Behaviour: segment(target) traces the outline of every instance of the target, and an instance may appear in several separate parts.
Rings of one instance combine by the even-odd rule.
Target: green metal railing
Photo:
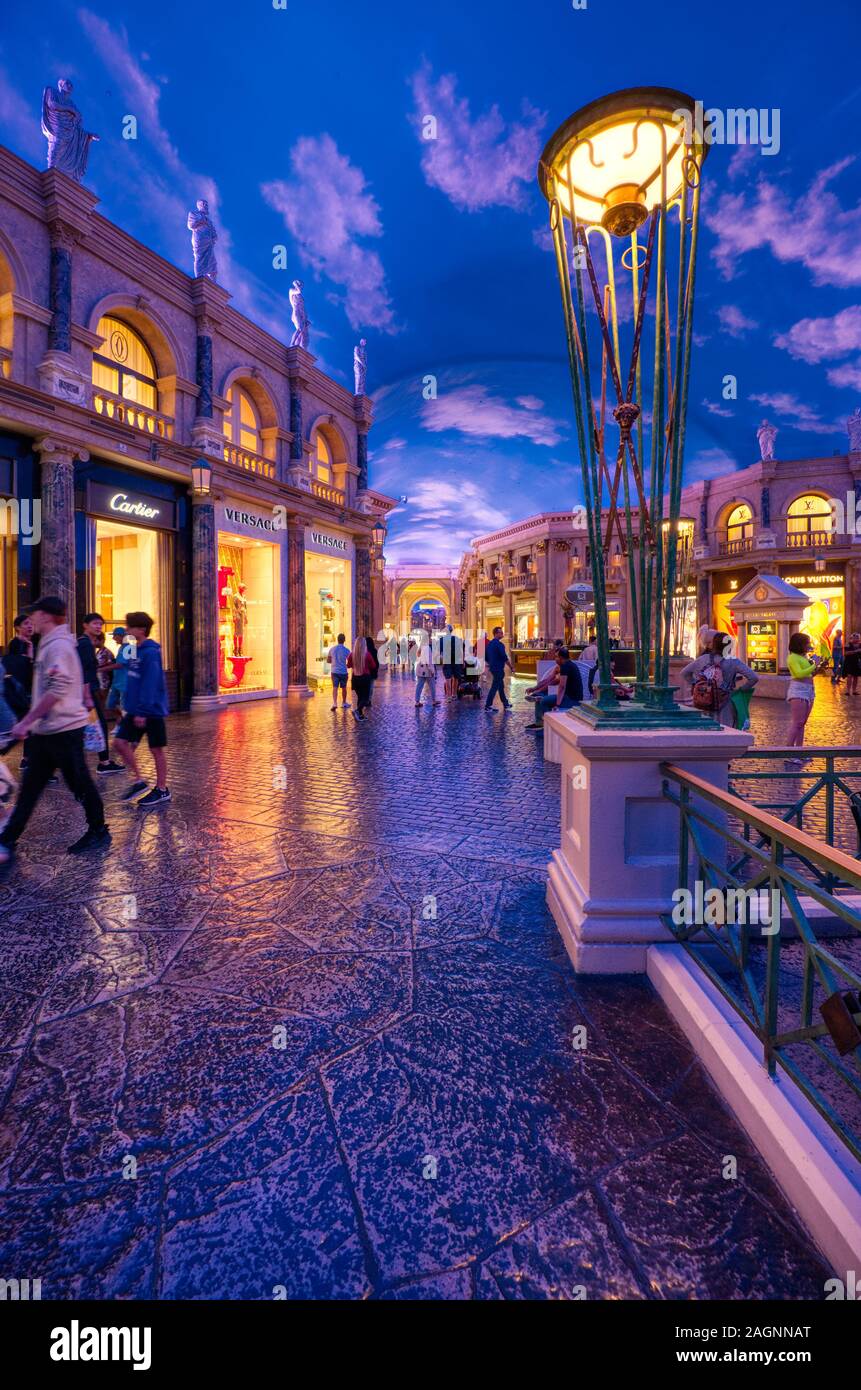
[[[729,788],[760,809],[774,812],[782,820],[802,830],[810,827],[811,818],[816,820],[815,835],[834,847],[839,837],[845,842],[861,842],[861,828],[853,812],[853,800],[861,791],[861,747],[810,746],[801,750],[794,748],[753,748],[731,763]],[[782,763],[800,753],[815,766],[790,771],[783,768],[759,768],[756,763]],[[808,864],[807,869],[830,894],[843,884],[830,870],[824,874],[813,864]],[[758,791],[774,794],[766,800],[759,800]],[[750,838],[752,830],[748,824],[745,828],[745,838]],[[855,763],[855,768],[842,766],[845,762]]]
[[[665,925],[761,1042],[765,1065],[773,1078],[778,1066],[811,1102],[857,1159],[861,1159],[861,1010],[858,1000],[861,975],[818,939],[812,915],[816,908],[851,930],[850,951],[861,938],[861,914],[852,901],[828,891],[822,884],[832,881],[861,896],[861,862],[770,813],[671,764],[662,765],[664,796],[679,809],[679,888],[690,890],[698,880],[705,890],[771,891],[780,907],[779,923],[793,924],[799,940],[788,941],[785,929],[766,931],[758,921],[678,924],[671,913],[661,915]],[[801,952],[800,989],[792,987],[792,976],[781,968],[786,951]],[[805,875],[804,866],[815,867],[816,876]]]

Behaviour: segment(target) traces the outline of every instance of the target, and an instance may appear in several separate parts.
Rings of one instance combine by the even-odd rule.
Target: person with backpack
[[[758,680],[758,675],[739,659],[724,655],[733,640],[726,634],[716,631],[707,651],[683,668],[679,676],[691,686],[691,699],[694,707],[716,719],[724,725],[734,728],[736,713],[732,698],[738,684],[738,678],[742,677],[746,683],[743,688],[752,690]]]
[[[796,632],[789,637],[788,664],[790,679],[786,697],[790,707],[791,717],[788,746],[802,748],[804,740],[804,730],[815,700],[814,677],[820,667],[822,660],[820,656],[811,654],[812,641],[808,633]],[[792,771],[802,768],[808,760],[792,756],[784,761],[785,770]]]

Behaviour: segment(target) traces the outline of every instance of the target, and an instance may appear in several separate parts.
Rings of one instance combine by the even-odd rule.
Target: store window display
[[[274,689],[276,684],[275,663],[275,602],[278,547],[258,540],[220,533],[218,550],[219,648],[219,688],[221,692],[250,693]]]

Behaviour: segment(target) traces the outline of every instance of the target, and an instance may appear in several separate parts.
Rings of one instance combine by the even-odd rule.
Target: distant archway
[[[411,607],[409,617],[411,631],[425,630],[430,631],[440,630],[446,624],[447,614],[447,609],[437,596],[425,595],[414,602]]]

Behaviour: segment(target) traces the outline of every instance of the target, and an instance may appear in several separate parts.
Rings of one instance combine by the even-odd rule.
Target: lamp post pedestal
[[[659,915],[670,910],[678,883],[679,819],[675,806],[662,795],[662,763],[673,763],[703,778],[718,789],[726,790],[730,760],[742,754],[752,743],[752,735],[728,728],[715,728],[705,721],[700,728],[619,729],[595,727],[573,712],[552,712],[545,717],[545,741],[561,764],[562,790],[561,843],[550,861],[547,901],[576,971],[587,974],[644,973],[649,944],[672,940]]]

